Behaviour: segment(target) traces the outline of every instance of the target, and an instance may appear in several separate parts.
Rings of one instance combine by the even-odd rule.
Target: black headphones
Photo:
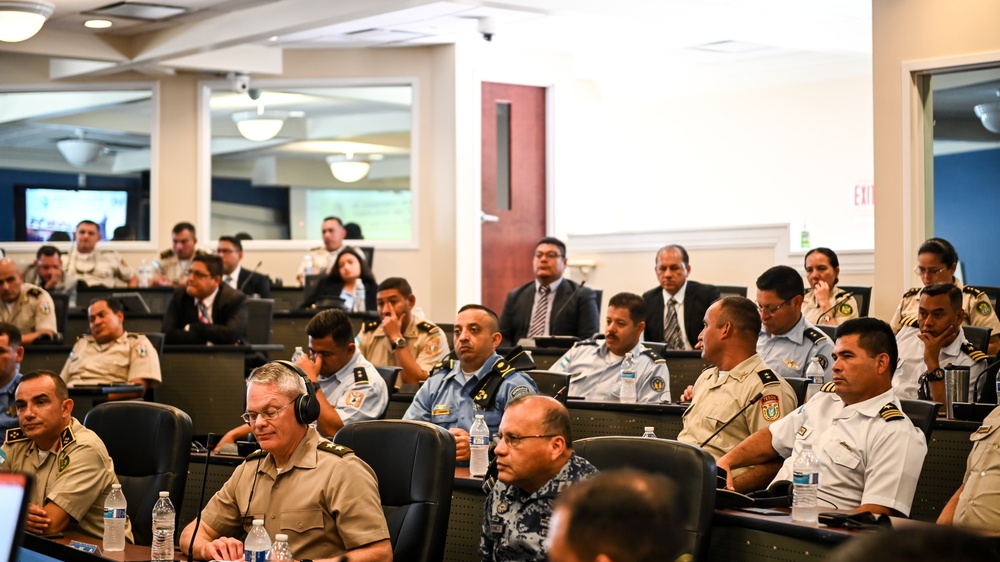
[[[295,416],[297,421],[303,424],[310,424],[318,420],[320,413],[320,405],[315,395],[317,387],[308,377],[301,367],[291,361],[283,360],[275,360],[273,362],[284,366],[299,376],[304,380],[306,388],[306,394],[298,397],[295,401],[294,408]]]

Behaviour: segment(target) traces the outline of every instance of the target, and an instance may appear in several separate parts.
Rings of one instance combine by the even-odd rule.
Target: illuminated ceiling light
[[[979,117],[984,127],[991,132],[1000,134],[1000,102],[980,104],[974,107],[975,115]]]
[[[112,22],[108,20],[100,19],[92,19],[84,22],[84,26],[91,29],[106,29],[112,27]]]
[[[354,154],[349,153],[342,155],[333,155],[326,157],[326,161],[330,168],[332,175],[339,181],[345,183],[353,183],[359,181],[367,176],[371,165],[367,158],[363,159],[354,159]]]
[[[69,164],[78,168],[82,168],[93,162],[98,158],[105,148],[103,144],[99,142],[83,139],[66,139],[57,142],[57,148]]]
[[[30,38],[36,34],[54,11],[54,5],[47,2],[0,1],[0,41],[9,42],[19,42]]]
[[[281,130],[285,120],[288,116],[288,112],[282,111],[259,111],[235,112],[232,117],[241,135],[245,138],[252,141],[265,141],[274,138]]]

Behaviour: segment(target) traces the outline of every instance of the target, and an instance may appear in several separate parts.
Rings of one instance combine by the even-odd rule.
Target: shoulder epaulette
[[[141,334],[132,332],[128,332],[127,335],[127,337],[131,339],[135,339],[140,338],[138,337],[144,334]]]
[[[915,287],[910,289],[903,294],[902,298],[908,298],[916,295],[920,292],[921,288],[919,287]]]
[[[983,291],[973,286],[965,285],[962,290],[965,292],[977,297],[985,293]]]
[[[595,346],[599,345],[596,339],[591,338],[591,339],[582,340],[575,342],[573,347],[582,346],[586,345],[587,346]]]
[[[196,256],[205,256],[212,255],[211,253],[206,251],[199,248],[196,248],[195,253]]]
[[[880,409],[879,413],[885,421],[893,421],[906,419],[903,414],[895,404],[890,402],[888,403]]]
[[[470,391],[469,395],[477,406],[483,410],[488,410],[492,408],[502,383],[506,377],[519,371],[534,369],[535,365],[529,354],[520,346],[516,346],[506,357],[497,359],[490,369]],[[521,391],[520,385],[512,390],[511,398]],[[527,393],[531,391],[525,386]]]
[[[371,332],[376,330],[381,323],[381,322],[377,320],[373,320],[368,322],[363,323],[362,328],[363,332]]]
[[[665,363],[665,359],[661,356],[653,349],[645,349],[641,354],[651,359],[655,363]]]
[[[317,444],[317,449],[323,451],[337,455],[341,457],[354,452],[351,448],[327,441],[322,441]]]
[[[11,443],[16,442],[27,440],[28,438],[24,432],[18,427],[7,429],[5,435],[5,439],[7,443]]]
[[[354,380],[355,384],[369,384],[370,382],[366,369],[363,367],[358,367],[354,369]]]
[[[968,355],[975,361],[977,362],[988,359],[988,355],[970,343],[965,341],[961,346],[961,350]]]
[[[27,291],[28,295],[32,297],[38,297],[42,294],[42,290],[38,288],[32,288]]]
[[[75,437],[70,427],[68,426],[60,433],[60,443],[62,448],[64,448],[75,441]]]
[[[913,316],[908,316],[901,319],[901,325],[905,326],[917,328],[919,327],[917,317]]]
[[[267,453],[263,449],[258,449],[245,457],[244,461],[246,462],[252,460],[264,457]]]
[[[772,370],[768,369],[764,369],[757,372],[758,375],[763,385],[768,385],[773,384],[780,383],[780,380],[776,374]]]
[[[160,253],[160,258],[162,259],[166,259],[170,258],[174,256],[174,253],[172,249],[167,249],[169,250],[165,250]]]
[[[804,330],[804,335],[815,344],[816,344],[825,339],[827,339],[827,337],[824,333],[817,329],[809,327]]]
[[[836,391],[836,386],[834,382],[828,382],[823,385],[820,389],[821,392],[826,392],[830,393]]]
[[[417,326],[418,330],[430,333],[435,329],[441,330],[438,326],[426,321],[421,321]]]
[[[429,371],[429,375],[433,376],[434,375],[442,372],[446,373],[451,371],[454,367],[454,359],[445,359],[445,360],[434,365]]]

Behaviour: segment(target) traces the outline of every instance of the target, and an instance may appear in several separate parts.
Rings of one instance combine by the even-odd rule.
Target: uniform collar
[[[759,354],[755,353],[737,365],[728,372],[728,376],[733,378],[741,382],[745,378],[750,374],[754,372],[756,368],[762,361]]]
[[[358,362],[360,355],[361,357],[360,350],[356,348],[354,354],[350,360],[342,368],[332,375],[328,377],[319,377],[320,382],[330,379],[335,379],[339,380],[345,376],[349,376],[353,377],[353,371]]]
[[[598,348],[598,354],[602,357],[606,357],[611,353],[607,346],[607,340],[602,338],[600,341]],[[629,350],[632,353],[633,359],[637,359],[642,352],[646,350],[646,348],[640,340],[633,348]]]
[[[885,392],[861,402],[851,405],[843,405],[843,411],[834,417],[842,419],[848,417],[852,412],[856,412],[867,417],[878,417],[882,407],[895,400],[895,392],[891,388]],[[834,392],[832,398],[842,403],[844,401]]]
[[[789,330],[786,333],[778,335],[772,335],[767,333],[765,328],[762,327],[761,332],[770,339],[780,338],[784,338],[788,339],[797,345],[801,345],[804,340],[804,332],[807,323],[805,317],[805,315],[800,313],[800,320]]]
[[[500,355],[494,352],[477,371],[470,380],[479,380],[492,369],[495,363],[502,358]],[[457,376],[462,373],[462,368],[460,362],[456,360],[455,365],[449,373],[445,377],[446,380]]]
[[[281,472],[285,473],[289,472],[292,468],[313,469],[317,466],[318,445],[320,440],[318,432],[312,426],[307,426],[306,432],[294,450],[287,464],[283,466]],[[277,468],[272,454],[268,453],[265,461],[259,470],[266,473],[277,474]]]

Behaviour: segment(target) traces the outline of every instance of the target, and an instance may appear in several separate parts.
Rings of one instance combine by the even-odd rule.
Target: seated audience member
[[[375,365],[391,367],[396,366],[402,367],[396,385],[417,384],[427,379],[432,367],[446,358],[450,352],[447,335],[436,325],[413,314],[416,298],[407,280],[399,277],[391,277],[382,281],[378,286],[376,302],[380,320],[366,322],[357,336],[360,352]]]
[[[47,241],[52,242],[67,242],[72,240],[68,232],[62,231],[52,231]]]
[[[191,268],[193,258],[197,255],[208,255],[208,253],[197,247],[197,238],[195,228],[190,222],[181,222],[174,226],[171,234],[172,248],[160,253],[160,268],[154,280],[155,284],[161,286],[184,286],[187,276],[187,271]]]
[[[241,232],[236,233],[233,237],[241,242],[248,240],[253,240],[253,236],[246,232],[241,231]]]
[[[4,441],[7,429],[18,427],[18,421],[15,403],[15,391],[21,378],[19,369],[20,363],[23,358],[24,349],[21,344],[21,334],[17,327],[8,323],[0,322],[0,446]]]
[[[970,379],[968,401],[973,402],[982,390],[984,382],[979,379],[987,364],[987,356],[966,340],[962,330],[963,317],[961,289],[949,283],[933,283],[923,288],[919,300],[918,317],[903,318],[903,326],[897,333],[896,338],[899,351],[899,363],[892,383],[897,396],[902,399],[918,399],[918,391],[925,381],[930,393],[919,398],[945,403],[944,367],[950,365],[970,367]]]
[[[363,240],[364,238],[361,227],[356,223],[351,222],[344,225],[345,233],[345,239],[350,240]]]
[[[104,535],[104,504],[113,484],[118,483],[113,462],[100,438],[72,417],[73,402],[63,381],[53,372],[41,370],[26,373],[17,388],[15,402],[20,428],[8,429],[2,449],[7,461],[0,465],[0,471],[31,473],[35,480],[25,523],[25,531],[41,535],[58,533],[64,531],[84,534],[99,539]],[[128,542],[133,542],[130,520],[126,524],[125,535]]]
[[[535,280],[509,292],[500,317],[500,331],[505,345],[515,346],[519,340],[526,337],[553,336],[574,336],[580,339],[591,338],[599,329],[599,305],[594,291],[571,280],[563,278],[567,257],[565,243],[555,238],[547,237],[537,242],[533,262]]]
[[[243,250],[241,241],[235,237],[221,236],[218,241],[216,253],[222,261],[223,267],[223,282],[232,288],[241,291],[246,295],[267,298],[271,298],[270,280],[267,275],[262,274],[242,268]]]
[[[350,319],[344,311],[337,309],[321,311],[308,322],[306,329],[309,339],[309,356],[299,359],[298,364],[314,385],[316,400],[320,406],[320,416],[315,426],[321,436],[333,436],[348,423],[376,419],[382,415],[388,404],[389,393],[384,381],[376,369],[360,352],[355,346]],[[228,432],[218,444],[217,451],[225,444],[232,443],[245,437],[250,432],[244,424]]]
[[[47,291],[38,286],[25,282],[15,262],[9,258],[0,258],[0,310],[0,321],[14,324],[22,332],[22,345],[30,345],[36,341],[52,341],[57,336],[57,324],[53,300]]]
[[[639,343],[645,327],[645,306],[642,298],[632,293],[619,293],[609,300],[604,339],[590,339],[578,342],[557,362],[558,371],[578,374],[571,379],[572,395],[595,401],[620,401],[621,365],[626,353],[631,353],[635,361],[637,402],[653,402],[670,401],[669,373],[665,360],[654,351]]]
[[[576,482],[597,473],[597,469],[573,451],[569,414],[565,407],[553,398],[537,395],[525,395],[511,401],[503,415],[500,427],[499,440],[495,450],[498,482],[486,496],[479,549],[481,561],[506,561],[510,560],[543,562],[547,559],[544,547],[553,502],[562,491]]]
[[[628,469],[621,469],[598,474],[571,487],[557,499],[549,527],[546,548],[549,562],[666,562],[683,559],[677,556],[683,547],[676,486],[667,476]]]
[[[135,241],[137,238],[135,231],[131,226],[125,225],[114,228],[112,240],[115,241]]]
[[[807,321],[801,310],[804,287],[802,279],[795,270],[787,266],[775,266],[764,272],[757,280],[757,304],[762,322],[762,329],[758,339],[757,350],[761,357],[776,372],[784,377],[804,377],[811,360],[816,357],[824,370],[825,382],[831,381],[831,355],[833,346],[825,334]]]
[[[791,480],[794,461],[806,444],[810,445],[820,462],[821,478],[818,489],[818,502],[821,509],[853,510],[908,516],[927,447],[925,437],[902,412],[891,381],[897,362],[897,347],[891,328],[883,321],[873,318],[858,318],[846,322],[838,328],[834,360],[834,379],[804,405],[766,428],[757,431],[717,461],[717,466],[729,472],[728,487],[732,488],[732,470],[781,458],[786,459],[775,480]]]
[[[821,247],[810,250],[805,257],[805,268],[809,285],[805,292],[801,310],[807,321],[812,324],[833,325],[840,325],[846,320],[860,316],[860,309],[857,301],[851,293],[836,286],[839,281],[839,260],[835,252],[828,248]]]
[[[101,239],[100,227],[95,221],[84,220],[77,224],[74,244],[65,262],[64,270],[72,274],[86,285],[92,287],[122,288],[121,287],[138,287],[138,279],[134,271],[115,250],[99,250],[95,247]]]
[[[683,427],[677,440],[704,447],[717,460],[753,433],[767,427],[797,407],[797,398],[791,386],[779,375],[775,374],[756,352],[756,343],[761,323],[757,308],[751,300],[732,295],[715,302],[706,312],[703,329],[699,336],[704,363],[716,366],[705,370],[698,378],[694,386],[687,389],[681,399],[693,402],[683,415]],[[781,466],[777,462],[749,470],[736,470],[736,490],[749,491],[765,486]],[[739,413],[738,417],[704,446],[706,441],[729,420]],[[763,394],[758,403],[740,413],[741,409],[759,394]]]
[[[113,298],[98,298],[91,301],[88,311],[90,333],[80,337],[75,344],[62,370],[60,376],[70,389],[78,385],[106,385],[129,382],[142,384],[145,390],[162,381],[158,352],[145,335],[126,332],[124,325],[124,313],[121,301]],[[112,399],[133,398],[129,395],[111,395]]]
[[[937,521],[940,524],[960,526],[987,532],[996,532],[1000,527],[1000,447],[1000,407],[993,410],[984,420],[979,428],[971,433],[972,449],[968,457],[963,482],[943,509]]]
[[[883,562],[980,562],[1000,559],[1000,550],[995,540],[958,529],[929,525],[921,525],[894,529],[883,529],[871,534],[860,534],[845,541],[825,558],[828,562],[854,562],[872,560]]]
[[[664,342],[669,350],[694,350],[706,309],[714,302],[720,298],[720,292],[715,286],[701,283],[689,279],[691,268],[687,251],[682,245],[670,245],[662,248],[657,252],[654,269],[659,285],[643,294],[646,310],[644,340],[654,342]]]
[[[476,414],[483,414],[492,435],[497,432],[504,410],[509,402],[521,395],[537,393],[537,387],[532,379],[512,366],[495,351],[501,341],[496,314],[487,307],[469,303],[460,309],[456,320],[454,342],[458,362],[448,361],[438,366],[417,392],[402,419],[430,422],[449,430],[456,438],[456,457],[458,461],[468,461],[470,453],[469,432]]]
[[[255,369],[247,381],[247,411],[244,416],[262,449],[248,456],[202,511],[201,523],[195,536],[195,521],[188,524],[180,534],[179,546],[186,553],[194,535],[193,558],[201,560],[243,560],[243,538],[249,530],[253,519],[263,519],[269,537],[288,532],[290,549],[297,559],[334,559],[346,554],[351,560],[392,561],[392,549],[374,472],[348,448],[327,441],[297,415],[299,402],[308,392],[303,378],[289,366],[273,362]]]
[[[918,250],[917,265],[914,270],[921,278],[924,287],[914,287],[904,293],[890,323],[894,332],[898,332],[902,326],[904,318],[916,316],[919,306],[919,296],[923,288],[933,283],[952,283],[962,291],[964,318],[964,324],[992,329],[987,355],[993,356],[1000,352],[1000,322],[988,296],[982,291],[971,286],[966,286],[955,275],[959,259],[956,251],[950,242],[941,238],[930,238],[922,244]]]
[[[70,307],[76,307],[77,291],[77,278],[70,272],[64,272],[61,252],[55,246],[43,245],[36,253],[36,259],[33,263],[24,273],[24,280],[28,283],[39,286],[50,293],[63,293],[68,295]]]
[[[328,274],[321,277],[318,284],[302,304],[302,309],[321,304],[323,297],[343,300],[343,308],[348,311],[357,312],[375,311],[377,307],[377,301],[378,285],[367,263],[361,256],[361,252],[352,248],[346,247],[340,251],[335,262],[335,266]],[[364,293],[364,299],[359,299],[359,287]]]
[[[343,250],[349,248],[344,242],[347,232],[340,218],[333,216],[325,217],[321,225],[323,246],[311,249],[307,255],[314,274],[329,274],[335,269],[336,259]],[[304,258],[297,271],[297,278],[299,282],[304,284],[304,270],[308,261]],[[360,251],[354,250],[359,254],[359,258],[363,260],[365,256]]]
[[[246,337],[248,319],[247,298],[244,294],[222,283],[222,260],[216,255],[198,255],[193,258],[185,286],[174,289],[174,294],[166,310],[162,327],[168,344],[237,344]]]

